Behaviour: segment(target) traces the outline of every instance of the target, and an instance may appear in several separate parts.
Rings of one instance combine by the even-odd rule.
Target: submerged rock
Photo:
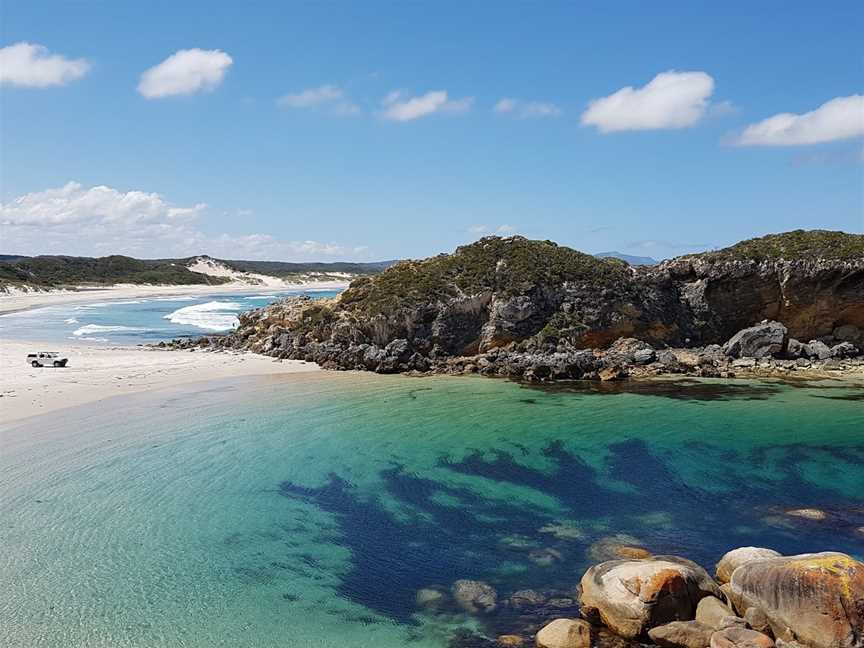
[[[827,518],[826,512],[820,509],[810,508],[803,508],[799,509],[786,510],[786,515],[794,517],[802,518],[814,521],[821,521]]]
[[[625,534],[617,534],[612,536],[605,536],[593,543],[587,550],[587,556],[593,562],[598,563],[612,560],[650,558],[651,552],[641,546],[638,538]]]
[[[547,567],[564,560],[561,552],[551,548],[543,548],[530,551],[528,555],[529,560],[535,564],[542,567]]]
[[[516,609],[528,608],[541,606],[546,603],[546,598],[542,593],[529,589],[515,591],[509,598],[510,606]]]
[[[648,559],[608,561],[590,568],[581,579],[580,603],[585,617],[597,619],[623,637],[634,638],[644,634],[651,628],[674,621],[693,620],[698,602],[705,596],[720,596],[720,591],[704,570],[690,561],[672,556],[660,556]]]
[[[746,615],[751,607],[758,608],[764,615],[775,637],[787,640],[796,640],[814,648],[862,648],[864,644],[864,564],[844,554],[828,552],[765,559],[744,563],[732,573],[730,593],[735,608]]]
[[[436,588],[423,588],[418,590],[415,597],[415,603],[418,608],[425,609],[434,609],[439,607],[445,603],[446,599],[445,593]]]
[[[480,581],[463,579],[455,581],[451,589],[454,600],[462,609],[470,614],[487,614],[493,612],[497,606],[497,593],[494,588],[484,582]]]
[[[579,619],[569,619],[561,618],[553,621],[542,628],[536,635],[536,648],[591,648],[591,626],[586,621]]]

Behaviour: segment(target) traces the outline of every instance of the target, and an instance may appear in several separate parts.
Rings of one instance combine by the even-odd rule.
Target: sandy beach
[[[348,281],[320,281],[304,283],[283,283],[261,286],[252,284],[235,282],[217,285],[172,286],[154,285],[117,285],[105,287],[38,292],[22,292],[0,293],[0,314],[41,307],[71,303],[156,297],[231,294],[255,291],[322,290],[341,290],[347,287]]]
[[[34,368],[26,363],[26,354],[46,344],[3,340],[0,344],[0,425],[73,406],[97,401],[114,396],[215,379],[257,375],[268,375],[320,371],[317,365],[300,361],[279,361],[268,357],[247,353],[242,354],[161,350],[142,347],[100,347],[77,345],[50,344],[51,349],[69,356],[69,365],[64,368]]]

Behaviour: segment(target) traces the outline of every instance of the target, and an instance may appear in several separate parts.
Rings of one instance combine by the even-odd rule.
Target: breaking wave
[[[191,326],[210,331],[226,331],[235,328],[239,322],[236,314],[244,307],[235,302],[212,301],[206,303],[183,307],[164,316],[164,318],[175,324]]]
[[[88,336],[97,333],[104,333],[124,331],[141,331],[146,330],[140,328],[115,325],[106,325],[88,324],[75,330],[72,334],[77,337]]]

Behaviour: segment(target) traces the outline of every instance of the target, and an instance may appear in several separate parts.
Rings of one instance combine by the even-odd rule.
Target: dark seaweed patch
[[[438,468],[500,484],[530,488],[556,498],[568,519],[609,519],[608,531],[590,529],[585,539],[559,539],[537,531],[555,520],[546,513],[514,500],[490,500],[466,487],[417,475],[398,465],[381,473],[384,494],[415,514],[408,519],[395,517],[374,497],[363,497],[352,484],[335,473],[320,488],[306,488],[286,481],[279,486],[283,496],[307,500],[336,516],[342,533],[335,540],[351,550],[352,566],[339,585],[339,594],[400,623],[411,624],[416,590],[437,583],[449,584],[460,578],[477,578],[494,584],[501,596],[524,587],[571,590],[589,562],[585,552],[603,534],[622,533],[635,536],[656,553],[674,553],[688,557],[710,568],[730,548],[751,544],[772,547],[786,554],[829,549],[858,554],[864,553],[864,539],[853,531],[861,520],[862,501],[845,499],[832,489],[809,482],[803,467],[822,451],[840,466],[864,464],[864,446],[840,449],[788,444],[756,450],[746,455],[733,455],[704,441],[681,447],[674,463],[640,439],[626,439],[609,446],[609,459],[600,473],[557,441],[544,450],[552,470],[541,470],[518,463],[516,456],[502,450],[491,454],[473,453],[457,461],[442,457]],[[803,506],[830,507],[835,512],[822,524],[791,520],[788,525],[775,525],[770,511]],[[675,467],[678,462],[729,466],[719,485],[690,483]],[[527,553],[530,546],[556,549],[562,556],[552,569],[531,563]],[[511,631],[517,620],[504,606],[486,621],[490,633]],[[758,467],[768,462],[782,476],[772,482],[755,479]],[[522,570],[509,574],[499,569],[504,562],[519,563]],[[645,513],[659,512],[660,522],[646,521]],[[442,493],[452,505],[440,502]],[[509,537],[518,541],[502,544]]]
[[[607,381],[586,380],[566,381],[546,384],[520,383],[521,387],[552,393],[585,394],[634,394],[669,398],[677,400],[698,401],[751,400],[766,400],[782,391],[782,384],[769,382],[747,383],[733,380],[723,381],[713,381],[681,378],[677,379]]]
[[[851,394],[835,395],[813,395],[813,397],[834,400],[840,400],[856,402],[864,402],[864,391]]]

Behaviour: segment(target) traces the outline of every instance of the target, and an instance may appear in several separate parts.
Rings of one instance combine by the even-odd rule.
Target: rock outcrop
[[[573,619],[561,618],[553,621],[541,629],[536,636],[536,648],[590,648],[591,642],[591,625],[581,619]]]
[[[702,569],[693,563],[672,556],[660,556],[645,559],[609,561],[590,568],[580,582],[580,601],[583,613],[588,618],[600,621],[620,636],[631,638],[642,636],[650,629],[670,622],[693,620],[698,602],[705,596],[720,595],[718,587]]]
[[[718,631],[713,634],[710,641],[710,648],[774,648],[775,644],[773,640],[768,636],[762,633],[746,628],[735,627]]]
[[[748,561],[736,568],[732,574],[729,591],[732,602],[738,612],[746,615],[752,607],[761,612],[775,637],[789,641],[797,641],[812,648],[864,648],[864,564],[842,553],[819,553]]]
[[[864,236],[818,231],[790,233],[754,239],[717,252],[682,257],[651,267],[632,267],[616,259],[600,259],[545,241],[491,237],[423,261],[404,261],[375,276],[357,279],[339,297],[329,300],[289,299],[243,315],[236,330],[227,336],[206,338],[200,343],[216,348],[246,349],[282,358],[314,361],[326,368],[394,372],[481,373],[534,381],[587,378],[611,380],[660,373],[684,373],[709,376],[761,367],[762,361],[788,372],[816,363],[857,362],[864,325]]]
[[[659,648],[708,648],[715,629],[696,621],[677,621],[653,628],[647,632],[649,637]]]
[[[728,583],[731,579],[732,573],[740,566],[749,562],[766,559],[780,557],[780,553],[772,549],[752,547],[741,547],[726,553],[716,565],[716,575],[717,579],[721,584]]]
[[[533,646],[543,648],[767,648],[864,648],[864,564],[848,556],[833,552],[783,557],[771,549],[744,547],[726,553],[716,567],[721,580],[729,573],[731,581],[719,586],[700,565],[681,557],[669,555],[635,559],[605,561],[588,568],[575,591],[580,602],[574,602],[572,585],[553,590],[515,589],[499,598],[492,587],[481,581],[456,581],[445,605],[439,605],[438,595],[447,596],[438,586],[419,590],[417,605],[421,614],[451,616],[455,611],[474,617],[473,622],[486,627],[475,633],[466,631],[451,648],[492,648],[496,646]],[[424,605],[425,599],[435,599],[435,605]],[[627,536],[609,536],[624,541]]]
[[[734,335],[722,347],[724,354],[736,358],[747,357],[758,358],[773,357],[783,353],[786,349],[788,341],[788,329],[780,322],[766,321],[761,324],[743,329]]]

